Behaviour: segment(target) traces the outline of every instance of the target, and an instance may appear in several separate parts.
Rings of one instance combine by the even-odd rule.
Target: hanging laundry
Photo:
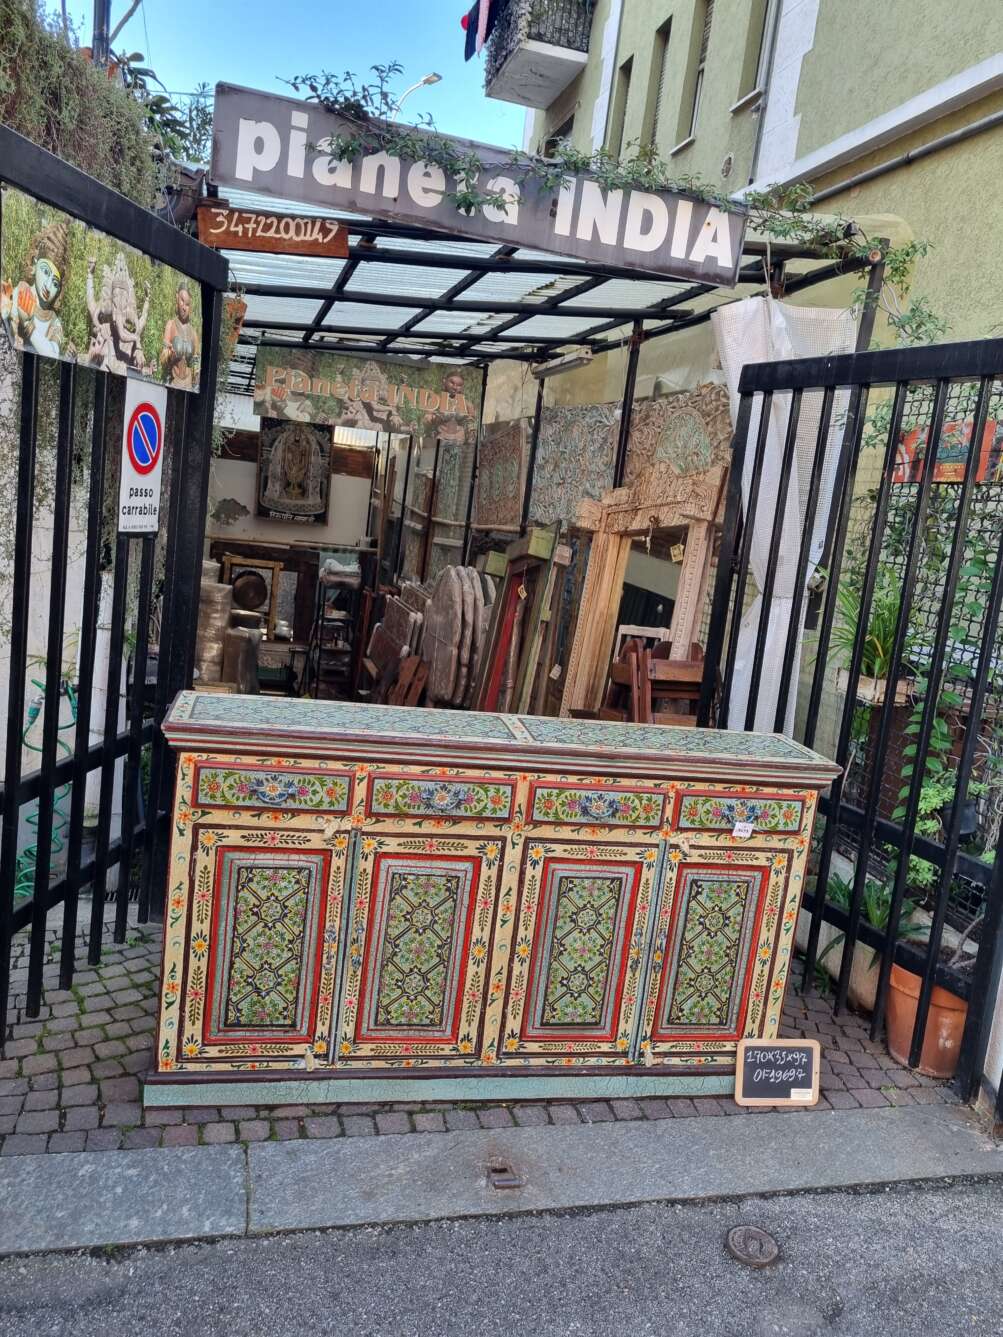
[[[465,43],[464,58],[468,62],[475,54],[479,54],[486,42],[490,37],[505,4],[505,0],[475,0],[471,10],[461,18],[460,22],[465,34]]]

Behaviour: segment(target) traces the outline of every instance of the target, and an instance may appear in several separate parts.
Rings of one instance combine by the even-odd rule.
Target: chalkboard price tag
[[[820,1043],[815,1040],[746,1040],[738,1042],[735,1098],[736,1104],[749,1106],[784,1105],[809,1106],[817,1103],[819,1096]]]

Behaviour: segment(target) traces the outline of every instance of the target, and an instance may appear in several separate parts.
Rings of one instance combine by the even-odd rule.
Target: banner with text
[[[461,153],[474,153],[484,166],[476,184],[482,193],[505,195],[507,204],[485,204],[467,214],[449,196],[445,173],[437,164],[375,152],[350,161],[335,159],[328,148],[339,136],[353,137],[358,127],[320,105],[226,84],[216,84],[211,178],[216,184],[432,228],[455,235],[542,250],[610,266],[634,268],[675,278],[728,286],[736,285],[746,224],[746,214],[676,192],[635,189],[608,189],[589,175],[568,175],[557,189],[512,169],[507,150],[447,136]]]
[[[256,352],[253,412],[263,417],[470,442],[476,440],[483,374],[479,368],[385,357],[356,357],[296,348],[260,347]]]

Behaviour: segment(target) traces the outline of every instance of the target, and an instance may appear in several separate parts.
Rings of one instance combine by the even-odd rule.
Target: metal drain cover
[[[745,1265],[758,1268],[764,1268],[775,1262],[779,1256],[779,1247],[775,1239],[766,1231],[758,1227],[750,1225],[741,1225],[732,1228],[728,1231],[725,1242],[727,1250],[735,1260]]]
[[[490,1186],[498,1190],[518,1189],[524,1186],[521,1176],[515,1171],[511,1165],[505,1162],[494,1162],[487,1167],[488,1179]]]

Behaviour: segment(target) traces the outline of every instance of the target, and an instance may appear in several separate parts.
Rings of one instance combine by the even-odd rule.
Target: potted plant
[[[878,951],[859,941],[855,946],[848,988],[848,999],[858,1010],[873,1011],[876,999]],[[875,878],[868,877],[865,882],[861,906],[863,920],[880,932],[886,931],[891,903],[891,886]],[[918,908],[915,901],[907,899],[903,902],[900,920],[900,937],[905,940],[922,941],[926,935],[926,925],[913,923]],[[838,875],[831,875],[827,885],[827,900],[848,914],[852,893],[852,882]],[[832,931],[817,960],[836,979],[840,966],[836,961],[830,966],[824,961],[834,949],[845,942],[845,933]]]

